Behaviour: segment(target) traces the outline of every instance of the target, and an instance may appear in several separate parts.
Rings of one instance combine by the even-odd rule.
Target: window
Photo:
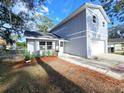
[[[93,16],[93,23],[96,23],[96,16]]]
[[[52,49],[52,42],[47,42],[47,48],[48,50]]]
[[[60,47],[63,47],[64,43],[62,42],[60,42]]]
[[[105,22],[102,22],[103,26],[104,28],[105,26]]]
[[[40,50],[45,50],[45,42],[40,42]]]
[[[47,50],[45,49],[49,50],[52,49],[52,42],[48,42],[42,41],[44,42],[40,42],[40,50]]]

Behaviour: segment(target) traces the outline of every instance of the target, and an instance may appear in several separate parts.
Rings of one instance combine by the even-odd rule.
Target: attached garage
[[[93,56],[105,53],[105,41],[101,40],[91,40],[91,55]]]

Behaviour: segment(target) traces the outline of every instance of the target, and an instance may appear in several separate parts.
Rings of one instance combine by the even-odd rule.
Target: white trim
[[[87,37],[85,36],[81,36],[77,37],[71,38],[69,40],[77,39]]]
[[[88,33],[92,33],[98,35],[99,35],[97,32],[91,30],[87,30]],[[101,38],[102,37],[109,37],[106,35],[100,35]]]
[[[87,32],[85,31],[86,30],[74,33],[67,35],[67,37],[75,35],[80,33]]]
[[[26,37],[26,39],[31,39],[36,40],[34,39],[45,40],[52,40],[50,41],[55,40],[61,40],[59,39],[46,38],[40,38],[30,37]]]

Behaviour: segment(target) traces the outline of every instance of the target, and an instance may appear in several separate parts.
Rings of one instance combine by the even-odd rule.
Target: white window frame
[[[40,46],[40,50],[46,50],[46,43],[45,41],[40,41],[39,45]],[[41,45],[40,43],[43,42],[45,43],[45,45]],[[42,46],[45,48],[41,49],[41,47]]]
[[[53,42],[54,41],[40,41],[39,45],[41,51],[42,50],[52,50],[53,48]],[[45,42],[45,45],[41,45],[40,43],[43,42]],[[52,44],[50,45],[46,44],[49,42],[51,42]],[[48,46],[51,46],[52,48],[50,49],[48,49]],[[44,46],[44,49],[41,49],[41,46]]]
[[[46,50],[52,50],[53,49],[53,43],[52,41],[46,41]],[[50,45],[48,45],[48,42],[51,42],[52,44]],[[51,46],[51,49],[48,49],[48,46]]]

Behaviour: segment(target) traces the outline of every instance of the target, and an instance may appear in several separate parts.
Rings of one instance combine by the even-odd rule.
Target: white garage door
[[[105,45],[104,41],[102,41],[92,40],[91,43],[91,55],[93,56],[105,53]]]

